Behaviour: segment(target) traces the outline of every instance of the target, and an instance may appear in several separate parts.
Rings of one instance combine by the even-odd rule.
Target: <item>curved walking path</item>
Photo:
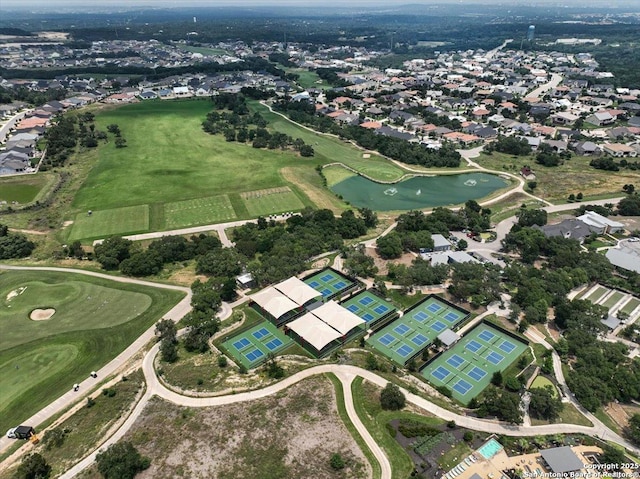
[[[155,323],[117,356],[97,372],[99,380],[89,377],[80,383],[80,392],[69,391],[45,407],[29,418],[24,420],[23,423],[36,427],[74,404],[83,397],[83,393],[92,389],[103,379],[115,373],[144,347],[155,335]],[[0,270],[35,271],[49,271],[71,273],[101,278],[116,282],[142,285],[152,287],[180,291],[185,293],[185,297],[164,315],[163,317],[177,322],[191,310],[191,298],[192,294],[190,288],[123,277],[119,277],[91,271],[54,267],[31,267],[4,265],[0,263]],[[3,435],[0,439],[0,452],[15,442]]]
[[[174,404],[189,407],[212,407],[250,401],[275,394],[305,379],[319,374],[332,373],[338,377],[344,389],[345,408],[350,419],[381,466],[381,479],[391,479],[391,468],[387,457],[362,423],[355,410],[351,388],[353,380],[359,376],[380,387],[385,387],[388,381],[374,373],[355,366],[330,364],[316,366],[299,372],[263,389],[223,396],[207,397],[196,397],[184,396],[169,389],[160,382],[154,369],[154,360],[160,348],[157,343],[145,356],[142,366],[147,385],[146,392],[131,414],[118,431],[95,451],[74,466],[59,478],[64,479],[71,479],[93,463],[99,450],[108,447],[123,438],[141,414],[150,398],[155,395]],[[443,408],[400,387],[409,402],[429,413],[447,421],[455,421],[457,425],[473,430],[512,436],[526,436],[579,433],[595,436],[621,445],[637,454],[640,450],[609,429],[597,419],[593,420],[594,426],[582,426],[571,424],[555,424],[536,426],[522,426],[461,415]]]

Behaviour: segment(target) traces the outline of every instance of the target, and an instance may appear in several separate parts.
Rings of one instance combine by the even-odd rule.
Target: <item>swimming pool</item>
[[[491,439],[478,449],[478,451],[485,459],[489,460],[495,455],[502,449],[502,445],[494,439]]]

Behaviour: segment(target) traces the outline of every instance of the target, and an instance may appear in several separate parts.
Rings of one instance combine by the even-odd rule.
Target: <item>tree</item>
[[[388,383],[382,391],[381,390],[380,399],[381,407],[386,410],[398,410],[403,409],[406,403],[406,399],[404,395],[400,390],[398,386],[392,383]]]
[[[618,204],[618,211],[620,215],[625,216],[640,216],[640,196],[633,194],[635,195],[630,195],[622,199]]]
[[[35,243],[31,242],[23,234],[12,234],[10,233],[0,237],[0,259],[10,259],[28,257],[36,247]]]
[[[636,444],[640,444],[640,414],[636,413],[629,419],[628,425],[625,432],[628,437]]]
[[[563,408],[563,405],[557,393],[552,386],[548,385],[542,388],[532,388],[530,391],[530,395],[531,399],[529,405],[530,414],[537,419],[554,420],[558,418]]]
[[[176,342],[177,330],[176,324],[172,320],[166,319],[162,319],[156,323],[155,332],[156,336],[158,336],[159,340],[164,340],[166,339],[172,342]]]
[[[315,153],[315,152],[312,146],[310,145],[305,144],[300,147],[299,151],[301,156],[304,157],[313,157]]]
[[[135,475],[149,467],[150,463],[149,459],[140,455],[140,454],[130,441],[123,441],[112,445],[104,451],[100,452],[96,457],[96,461],[100,474],[106,479],[133,479]]]
[[[495,385],[496,386],[501,386],[503,381],[503,377],[501,371],[495,371],[492,376],[491,380],[491,384]]]
[[[162,339],[160,346],[161,359],[166,362],[171,363],[175,362],[178,358],[178,354],[177,347],[176,343],[168,339]]]
[[[384,259],[391,259],[398,258],[402,255],[403,249],[401,240],[400,236],[397,232],[393,231],[385,236],[378,238],[376,243],[377,247],[378,254]]]
[[[94,250],[96,258],[101,264],[104,269],[109,270],[116,270],[122,261],[130,257],[130,250],[133,243],[129,240],[123,238],[119,236],[113,236],[106,239],[100,244],[96,245]]]
[[[527,184],[528,188],[533,192],[537,187],[537,181],[528,181]]]
[[[378,223],[378,218],[375,212],[368,208],[362,208],[358,210],[358,211],[364,221],[366,228],[375,228]]]
[[[462,239],[460,239],[457,244],[457,249],[461,251],[462,251],[466,250],[468,246],[468,242],[466,240]]]
[[[114,142],[116,148],[123,148],[127,146],[126,143],[126,139],[120,136],[117,136]]]
[[[615,469],[619,469],[621,464],[630,462],[627,458],[623,450],[620,449],[607,444],[605,444],[602,448],[603,451],[599,458],[599,463],[602,464],[612,465]]]
[[[119,266],[120,271],[126,275],[139,277],[153,275],[159,273],[163,267],[162,257],[156,252],[148,249],[148,250],[136,253],[121,262]]]
[[[543,226],[547,224],[547,212],[542,209],[535,209],[521,208],[516,215],[518,218],[518,225],[524,227],[529,227],[534,225]]]
[[[31,453],[23,458],[20,465],[17,470],[15,477],[18,479],[49,479],[51,472],[51,467],[47,462],[43,456],[37,453]]]

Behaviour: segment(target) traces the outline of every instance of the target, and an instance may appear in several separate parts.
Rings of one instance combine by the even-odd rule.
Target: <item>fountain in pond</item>
[[[464,182],[465,187],[466,186],[476,186],[477,182],[477,181],[473,179],[469,179]]]
[[[397,194],[398,192],[398,190],[394,187],[390,188],[389,188],[384,191],[384,194],[388,196],[393,196]]]
[[[420,195],[421,193],[421,189],[418,189],[416,193],[416,195]]]

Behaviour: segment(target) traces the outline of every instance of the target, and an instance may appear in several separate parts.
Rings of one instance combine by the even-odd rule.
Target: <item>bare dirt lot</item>
[[[245,403],[209,408],[189,408],[177,406],[156,398],[151,401],[133,427],[128,436],[141,453],[151,458],[151,468],[135,477],[142,479],[178,477],[229,479],[304,479],[371,478],[370,466],[338,415],[333,384],[325,377],[315,377],[299,383],[276,395]],[[331,456],[339,452],[347,466],[338,472],[330,467]],[[82,477],[100,477],[90,472]]]

